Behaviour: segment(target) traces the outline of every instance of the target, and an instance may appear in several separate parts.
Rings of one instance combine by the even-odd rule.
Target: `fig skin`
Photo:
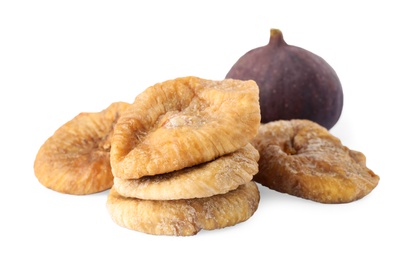
[[[277,29],[271,29],[269,42],[267,45],[250,50],[238,59],[227,74],[225,78],[229,78],[243,80],[254,80],[259,86],[261,117],[261,123],[267,123],[271,121],[297,119],[307,119],[315,122],[330,130],[339,120],[343,107],[343,92],[341,83],[335,71],[324,59],[317,55],[300,47],[289,45],[284,41],[282,32]]]

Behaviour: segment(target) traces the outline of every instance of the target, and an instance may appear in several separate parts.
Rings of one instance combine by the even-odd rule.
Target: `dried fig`
[[[126,197],[133,197],[141,199],[162,200],[187,199],[209,197],[218,194],[223,194],[238,187],[252,180],[253,176],[258,172],[258,167],[259,153],[252,145],[248,144],[232,153],[224,155],[211,161],[190,167],[168,173],[151,176],[147,176],[137,179],[125,180],[127,179],[114,178],[114,186],[119,194]]]
[[[257,84],[253,80],[245,81],[228,79],[217,81],[203,79],[195,77],[185,77],[158,83],[149,87],[135,98],[134,102],[123,114],[118,121],[113,134],[111,154],[112,173],[116,177],[124,179],[137,179],[141,177],[171,172],[212,160],[225,154],[233,152],[247,144],[257,134],[260,123],[259,93]]]
[[[246,53],[235,63],[227,74],[226,78],[245,80],[254,80],[258,84],[260,95],[261,122],[265,123],[277,120],[302,119],[307,119],[315,122],[329,129],[333,127],[339,119],[343,108],[343,92],[341,83],[335,71],[324,59],[317,55],[300,47],[289,45],[285,42],[281,31],[277,29],[271,29],[269,43],[264,46],[253,49]]]
[[[377,185],[380,177],[366,166],[366,159],[363,153],[352,150],[343,145],[339,139],[331,134],[327,129],[309,120],[279,120],[261,125],[257,136],[252,142],[254,146],[260,152],[259,171],[254,177],[254,181],[272,189],[281,192],[323,203],[345,203],[357,200],[369,194]]]
[[[41,184],[48,188],[62,193],[71,194],[82,195],[94,193],[109,189],[113,184],[113,177],[110,164],[110,156],[111,138],[114,127],[120,115],[130,104],[123,102],[115,102],[103,111],[95,113],[81,113],[55,131],[55,132],[40,148],[36,156],[34,164],[34,169],[35,175]]]
[[[257,185],[252,181],[238,187],[238,188],[227,193],[204,198],[173,200],[145,200],[134,198],[129,198],[121,196],[116,190],[115,185],[111,189],[106,203],[108,211],[112,219],[117,225],[133,230],[149,234],[158,235],[189,236],[197,234],[201,229],[210,230],[223,228],[235,225],[248,219],[254,214],[258,207],[260,196]]]

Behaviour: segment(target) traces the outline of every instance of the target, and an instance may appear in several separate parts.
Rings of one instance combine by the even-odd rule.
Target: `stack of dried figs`
[[[158,235],[194,235],[202,229],[210,230],[227,227],[247,220],[257,209],[260,197],[257,185],[252,180],[258,169],[259,152],[249,143],[257,134],[260,123],[259,90],[256,82],[227,79],[219,81],[207,80],[196,77],[184,77],[155,84],[138,95],[132,104],[118,102],[99,113],[82,113],[64,125],[51,137],[45,143],[38,152],[34,167],[38,180],[47,187],[60,192],[72,194],[88,194],[111,188],[107,202],[107,208],[113,220],[119,225],[146,233]]]
[[[236,62],[224,80],[209,80],[196,77],[183,77],[159,83],[149,87],[135,98],[133,103],[115,102],[99,113],[81,113],[58,129],[40,148],[34,162],[35,177],[46,187],[62,193],[81,195],[90,194],[110,189],[107,200],[107,208],[112,220],[120,226],[150,234],[184,236],[194,235],[203,229],[210,230],[231,226],[249,219],[258,208],[260,196],[256,182],[274,190],[322,203],[346,203],[362,198],[373,190],[379,182],[379,177],[367,167],[364,154],[347,148],[328,131],[339,119],[343,104],[343,95],[340,82],[334,70],[319,56],[298,47],[286,45],[279,30],[272,29],[269,44],[249,51]]]
[[[229,80],[215,81],[192,77],[184,77],[155,84],[137,96],[132,105],[122,114],[115,127],[112,138],[111,161],[114,184],[108,196],[107,207],[112,218],[118,225],[151,234],[160,235],[193,235],[202,229],[211,230],[230,226],[248,219],[256,210],[260,199],[257,185],[251,180],[258,171],[259,152],[249,143],[256,135],[260,124],[260,115],[258,87],[254,81]]]

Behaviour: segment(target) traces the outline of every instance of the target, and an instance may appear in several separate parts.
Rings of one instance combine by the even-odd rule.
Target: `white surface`
[[[0,70],[1,156],[2,174],[0,228],[0,259],[20,259],[25,255],[37,259],[235,259],[385,259],[407,259],[406,243],[407,239],[407,146],[405,121],[407,110],[407,47],[406,26],[408,21],[402,1],[362,1],[346,4],[342,1],[213,1],[151,1],[141,4],[130,1],[0,1]],[[270,27],[282,29],[286,42],[307,49],[323,57],[336,70],[343,84],[345,102],[342,117],[331,131],[349,147],[366,154],[368,166],[381,177],[378,187],[363,200],[341,205],[325,205],[282,194],[260,187],[261,199],[257,212],[247,221],[236,226],[214,231],[203,231],[192,237],[163,237],[144,234],[118,227],[110,218],[105,207],[107,192],[86,196],[63,195],[43,187],[34,177],[33,162],[39,147],[60,126],[82,111],[94,112],[102,110],[113,101],[132,101],[136,95],[152,84],[176,77],[191,75],[212,79],[222,79],[236,60],[247,51],[268,43]]]

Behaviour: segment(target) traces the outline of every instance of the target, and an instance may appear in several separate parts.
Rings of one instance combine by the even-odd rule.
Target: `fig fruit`
[[[261,116],[261,122],[266,123],[271,121],[297,119],[307,119],[319,124],[328,129],[332,128],[336,124],[340,117],[343,106],[343,92],[341,83],[338,76],[333,68],[321,57],[305,49],[295,46],[289,45],[284,41],[282,32],[278,29],[270,29],[270,39],[268,44],[251,50],[238,59],[227,74],[225,78],[229,78],[241,80],[253,80],[258,84],[259,88]]]

